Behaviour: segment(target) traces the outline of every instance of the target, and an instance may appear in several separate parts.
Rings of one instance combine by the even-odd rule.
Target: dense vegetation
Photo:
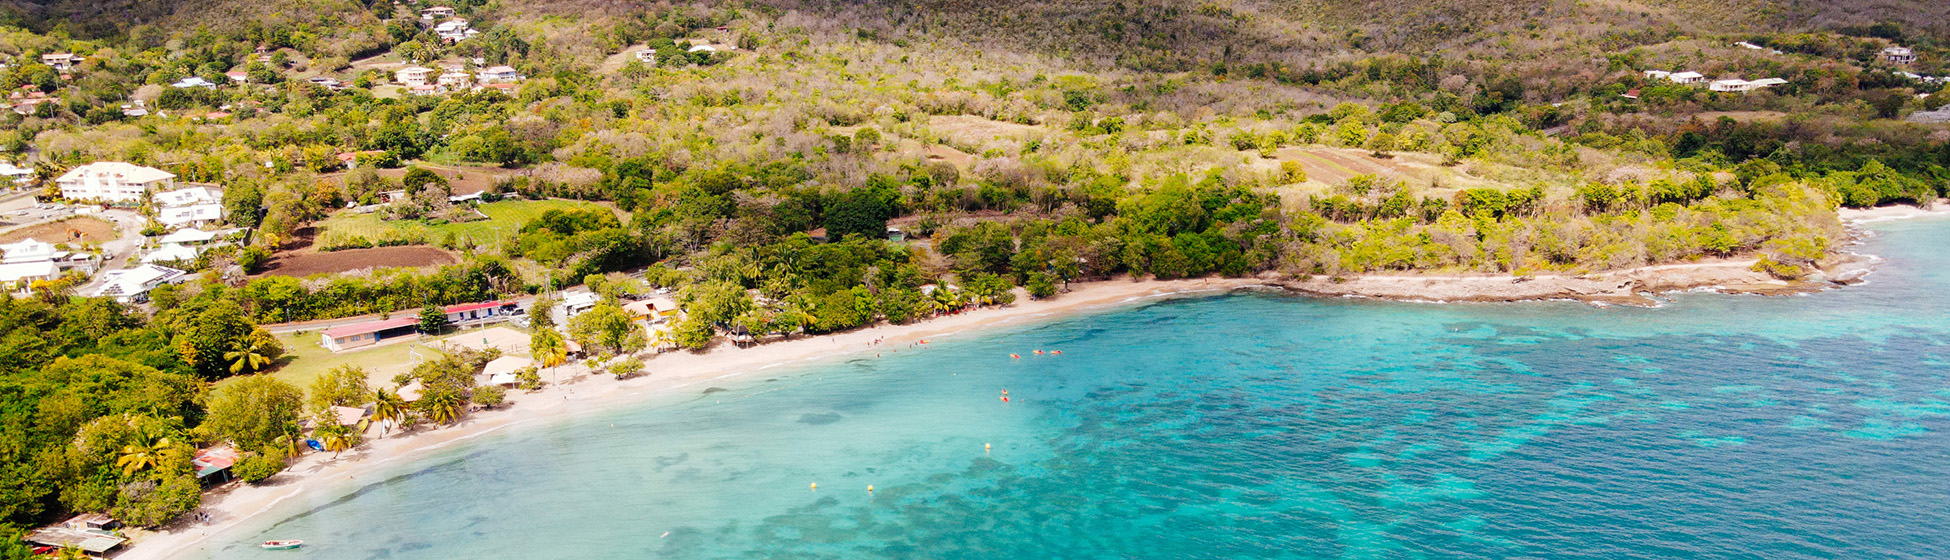
[[[1760,269],[1787,279],[1808,273],[1842,236],[1835,207],[1932,202],[1950,191],[1950,129],[1898,119],[1950,103],[1940,84],[1897,74],[1950,75],[1950,38],[1939,2],[1870,16],[1832,6],[1740,0],[1638,3],[1342,2],[788,2],[643,5],[566,2],[454,2],[482,35],[449,45],[432,36],[418,10],[441,3],[302,1],[269,11],[235,2],[33,3],[0,8],[0,86],[57,98],[25,113],[0,112],[0,146],[36,168],[39,185],[76,164],[111,159],[161,167],[185,180],[222,183],[229,224],[253,229],[249,246],[205,254],[200,282],[160,289],[140,308],[48,289],[0,305],[0,534],[77,511],[107,511],[136,524],[160,524],[198,503],[186,458],[195,446],[226,442],[246,453],[235,473],[251,482],[275,475],[306,437],[335,452],[357,445],[365,427],[329,420],[330,406],[371,406],[387,428],[454,422],[469,406],[500,403],[501,390],[472,384],[491,355],[464,353],[424,361],[389,387],[368,387],[364,370],[337,369],[302,389],[258,373],[289,361],[257,324],[391,312],[439,328],[436,306],[544,291],[582,282],[608,298],[563,328],[593,354],[626,354],[664,343],[687,347],[904,323],[976,306],[1058,295],[1070,281],[1136,276],[1326,276],[1402,272],[1578,273],[1703,258],[1754,256]],[[390,223],[444,225],[484,219],[435,168],[491,177],[482,200],[560,198],[593,202],[490,228],[492,236],[369,237],[320,229],[334,213],[369,211]],[[319,249],[434,243],[464,256],[457,265],[300,278],[254,274],[308,243]],[[514,88],[421,97],[389,84],[391,69],[407,64],[512,65],[527,78]],[[614,273],[643,269],[646,284],[676,289],[686,316],[656,341],[632,326],[613,297],[632,289]],[[1789,82],[1743,95],[1646,79],[1653,68]],[[544,368],[561,364],[567,341],[538,313],[533,347]],[[1895,43],[1915,48],[1922,59],[1899,69],[1877,55]],[[87,57],[66,75],[38,61],[56,51]],[[643,373],[642,361],[618,357],[606,369],[622,378]],[[223,85],[207,89],[169,86],[192,75]],[[396,390],[409,383],[423,395],[409,404]],[[691,52],[692,38],[728,48]]]

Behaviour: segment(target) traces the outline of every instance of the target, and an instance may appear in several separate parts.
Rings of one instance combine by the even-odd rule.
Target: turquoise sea
[[[1950,250],[1950,220],[1886,223],[1861,250],[1889,259],[1866,285],[1795,298],[1680,294],[1658,309],[1598,308],[1572,303],[1438,305],[1320,299],[1253,293],[1148,302],[1050,321],[940,338],[926,349],[770,370],[625,409],[586,413],[480,439],[396,468],[383,482],[298,499],[208,554],[217,558],[409,559],[1000,558],[1950,558]],[[262,552],[250,543],[269,538],[305,538],[300,551]]]

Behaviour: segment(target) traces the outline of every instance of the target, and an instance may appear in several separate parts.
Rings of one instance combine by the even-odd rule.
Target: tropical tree
[[[395,393],[382,388],[373,391],[374,411],[373,419],[392,425],[404,425],[411,416],[411,411],[406,402]]]
[[[551,329],[538,329],[531,339],[531,354],[540,361],[542,366],[553,368],[561,365],[566,362],[567,354],[566,341],[561,334]]]
[[[303,394],[301,390],[275,378],[260,375],[233,378],[217,384],[211,391],[208,401],[208,416],[203,425],[215,436],[233,443],[243,450],[257,450],[279,442],[289,445],[298,432],[299,412],[303,403]]]
[[[131,444],[123,447],[115,465],[121,468],[125,476],[130,476],[160,465],[162,461],[163,456],[171,445],[170,438],[158,438],[148,443],[141,443]]]
[[[441,307],[429,304],[419,312],[419,330],[430,335],[443,332],[449,325],[446,314]]]
[[[465,402],[463,396],[457,393],[447,392],[428,393],[415,404],[427,419],[438,424],[451,424],[459,419]]]
[[[269,365],[283,349],[274,336],[259,327],[252,331],[250,335],[241,340],[237,348],[224,354],[225,359],[230,362],[229,372],[234,375],[254,373]]]

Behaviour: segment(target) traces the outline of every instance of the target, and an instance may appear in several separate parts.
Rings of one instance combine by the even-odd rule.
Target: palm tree
[[[160,438],[148,444],[132,444],[124,447],[116,462],[117,466],[122,468],[125,477],[158,466],[162,463],[162,456],[167,450],[171,442],[168,438]]]
[[[459,394],[441,391],[425,395],[418,404],[424,411],[428,419],[438,424],[450,424],[458,420],[461,412],[463,402]]]
[[[237,350],[225,353],[225,358],[232,362],[228,370],[234,375],[257,372],[271,363],[273,353],[278,347],[276,340],[266,331],[260,329],[253,332],[245,339]]]
[[[382,388],[374,390],[374,397],[375,409],[373,418],[383,422],[387,422],[392,425],[402,425],[408,419],[410,412],[404,400],[396,394]]]

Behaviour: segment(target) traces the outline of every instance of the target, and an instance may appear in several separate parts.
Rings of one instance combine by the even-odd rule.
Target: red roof
[[[193,466],[199,469],[217,469],[228,468],[240,459],[240,453],[234,448],[228,446],[199,449],[192,460]]]
[[[369,322],[343,326],[324,331],[323,334],[334,339],[389,330],[418,324],[418,319],[414,317],[404,317],[394,319]]]
[[[481,302],[448,306],[443,308],[444,313],[458,313],[490,308],[496,308],[515,303],[511,301],[498,301]]]

